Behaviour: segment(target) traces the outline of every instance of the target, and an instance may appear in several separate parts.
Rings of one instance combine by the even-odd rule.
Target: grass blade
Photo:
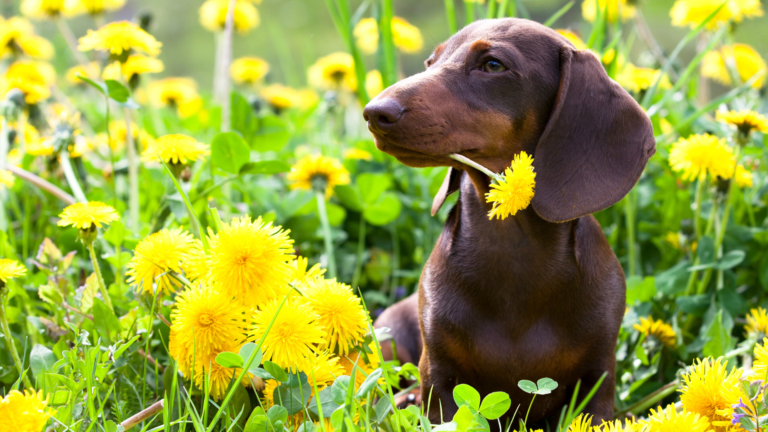
[[[167,165],[161,158],[160,161],[165,169],[166,172],[171,179],[177,191],[182,198],[189,213],[190,217],[194,222],[198,231],[200,237],[206,254],[210,254],[210,246],[209,244],[202,226],[199,221],[196,215],[189,199],[187,195],[182,188],[180,184]]]
[[[574,5],[574,1],[572,0],[557,11],[549,18],[542,24],[547,27],[551,27],[557,20],[570,10],[573,5]]]

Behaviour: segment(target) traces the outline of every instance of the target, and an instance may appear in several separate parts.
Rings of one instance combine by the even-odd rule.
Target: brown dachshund
[[[557,32],[522,18],[476,21],[436,48],[426,63],[426,71],[403,80],[383,91],[363,111],[378,148],[412,167],[450,166],[449,171],[431,207],[434,215],[449,194],[460,189],[460,199],[447,218],[444,229],[422,273],[418,293],[385,311],[375,325],[392,329],[400,360],[420,359],[423,401],[431,395],[429,419],[437,421],[451,419],[457,409],[451,392],[458,383],[468,383],[484,395],[498,390],[509,393],[515,406],[524,411],[532,398],[517,387],[519,380],[555,379],[561,386],[550,395],[536,398],[528,420],[531,425],[554,425],[579,379],[583,396],[605,372],[608,376],[585,410],[598,422],[612,418],[614,401],[615,346],[625,307],[625,282],[623,270],[592,213],[605,209],[623,198],[636,183],[656,146],[650,121],[630,95],[608,77],[596,55],[586,50],[578,50]],[[521,150],[533,155],[536,178],[535,194],[530,207],[503,221],[487,219],[490,206],[484,199],[491,179],[478,171],[448,158],[451,153],[461,154],[500,173]]]

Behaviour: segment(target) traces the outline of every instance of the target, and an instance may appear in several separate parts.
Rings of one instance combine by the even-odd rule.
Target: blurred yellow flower
[[[79,74],[87,78],[96,79],[100,74],[100,68],[98,62],[91,62],[86,65],[79,65],[69,68],[66,73],[65,77],[68,83],[75,85],[86,84],[77,75]]]
[[[557,29],[556,31],[564,37],[573,44],[576,49],[580,50],[587,49],[587,45],[577,34],[570,30],[564,29]]]
[[[28,270],[22,265],[18,261],[9,259],[0,259],[0,279],[3,283],[7,283],[8,279],[9,279],[25,275]]]
[[[163,229],[144,238],[136,246],[133,257],[126,267],[127,284],[134,286],[140,292],[151,294],[155,292],[160,296],[172,293],[178,288],[182,286],[181,282],[170,274],[171,271],[181,274],[181,263],[194,238],[188,232],[179,227],[175,229]]]
[[[372,54],[377,50],[379,37],[377,21],[373,18],[363,18],[358,21],[353,31],[353,34],[356,40],[356,44],[363,54]]]
[[[701,179],[708,174],[714,177],[719,177],[723,179],[730,179],[734,172],[736,161],[732,150],[726,143],[724,139],[707,134],[692,135],[687,138],[681,138],[671,146],[669,161],[673,171],[681,172],[683,180],[689,180]]]
[[[284,110],[296,106],[299,101],[299,96],[297,91],[292,88],[279,84],[273,84],[266,87],[262,88],[261,93],[262,97],[276,110]]]
[[[214,32],[222,31],[225,27],[229,0],[206,0],[199,9],[200,23],[207,29]],[[258,11],[249,0],[237,0],[235,5],[234,18],[234,28],[243,35],[260,24],[260,20]]]
[[[763,133],[768,133],[768,119],[763,115],[751,110],[743,110],[739,111],[730,111],[726,112],[718,111],[716,114],[716,119],[729,124],[737,128],[742,135],[749,136],[753,130]]]
[[[734,176],[736,183],[739,188],[745,188],[752,187],[753,185],[752,173],[743,166],[744,165],[739,164],[736,168]]]
[[[26,102],[30,104],[34,104],[50,97],[50,86],[55,80],[55,72],[49,64],[40,62],[26,61],[17,61],[8,68],[4,76],[0,77],[0,94],[4,95],[12,89],[16,88],[24,93]]]
[[[109,145],[112,150],[121,150],[126,145],[127,137],[127,128],[124,120],[114,120],[109,123],[109,134],[110,142],[108,143],[106,134],[98,134],[97,139],[100,143]],[[131,123],[131,134],[139,149],[148,147],[155,140],[145,129],[138,129],[138,125],[135,123]]]
[[[762,343],[763,344],[757,343],[754,350],[754,361],[752,371],[750,378],[752,380],[765,380],[768,372],[768,338],[764,337]]]
[[[274,298],[285,290],[292,274],[293,242],[282,228],[263,221],[260,217],[253,221],[248,217],[241,217],[224,224],[219,232],[211,237],[211,253],[208,263],[211,278],[215,283],[215,287],[230,296],[240,299],[246,299],[252,304],[259,304]]]
[[[349,173],[338,160],[320,155],[310,155],[303,158],[296,163],[286,177],[289,182],[289,187],[292,189],[319,190],[324,191],[326,198],[332,196],[334,187],[338,185],[349,184],[350,180]]]
[[[616,76],[616,81],[625,89],[632,92],[638,93],[649,88],[658,78],[662,71],[648,68],[639,68],[628,62]],[[658,89],[667,89],[671,88],[671,84],[667,75],[664,74],[658,84]]]
[[[368,161],[372,160],[372,154],[364,150],[357,148],[352,148],[344,151],[344,159],[351,159],[364,160]]]
[[[366,75],[366,82],[365,87],[369,98],[373,98],[383,91],[383,83],[381,73],[377,70],[370,70]]]
[[[645,432],[708,432],[711,430],[709,420],[701,415],[686,411],[678,413],[673,403],[663,409],[659,406],[656,410],[651,409],[651,414],[648,419],[644,422],[646,427]]]
[[[199,142],[192,137],[182,134],[170,134],[158,138],[148,145],[142,156],[143,162],[151,162],[155,161],[159,158],[165,162],[171,164],[186,164],[199,160],[211,153],[207,145]]]
[[[242,57],[232,62],[230,69],[230,73],[234,81],[239,84],[252,84],[261,80],[266,76],[269,71],[269,64],[264,60],[258,57]]]
[[[144,55],[135,54],[129,56],[127,60],[122,65],[122,74],[129,83],[134,76],[149,73],[158,73],[164,71],[164,65],[162,61],[156,58],[144,56]]]
[[[71,226],[83,230],[88,230],[94,227],[100,228],[120,219],[120,217],[112,206],[97,201],[92,201],[88,202],[81,202],[70,205],[64,209],[59,216],[60,220],[56,224],[61,227]]]
[[[100,15],[109,12],[121,9],[125,4],[127,0],[65,0],[65,14],[68,16],[78,15],[84,13],[88,13],[92,15]]]
[[[297,367],[301,370],[306,370],[315,354],[319,352],[318,346],[325,344],[324,329],[319,323],[317,315],[310,306],[297,296],[290,296],[278,314],[278,309],[283,299],[275,299],[261,306],[253,313],[252,322],[254,323],[249,336],[249,341],[259,341],[263,339],[263,359],[271,361],[283,368]],[[276,318],[269,333],[265,337],[266,330],[273,318]]]
[[[194,80],[188,78],[171,77],[149,83],[148,90],[150,101],[154,106],[168,106],[176,109],[182,119],[193,115],[202,109],[202,100],[197,91],[197,86]]]
[[[496,179],[490,184],[491,189],[486,195],[486,202],[494,204],[488,215],[490,219],[496,218],[503,220],[509,216],[513,216],[520,210],[527,208],[534,195],[535,181],[536,174],[532,166],[533,158],[525,152],[521,152],[515,155],[510,167],[506,168],[501,181]]]
[[[115,61],[105,66],[101,74],[101,78],[104,80],[118,80],[118,81],[122,79],[122,71],[121,64],[119,61]]]
[[[655,320],[649,316],[649,317],[640,317],[640,323],[634,325],[633,328],[639,332],[645,334],[646,337],[653,337],[660,341],[665,346],[671,349],[674,349],[676,345],[676,334],[673,328],[668,324],[661,320]]]
[[[715,432],[728,432],[731,425],[729,416],[723,415],[723,411],[730,409],[732,404],[738,404],[740,395],[740,379],[743,373],[742,369],[733,368],[729,373],[726,362],[721,358],[715,359],[707,358],[703,360],[696,359],[691,367],[683,376],[683,385],[680,391],[680,400],[687,411],[706,417],[713,424]]]
[[[308,88],[297,90],[297,96],[298,105],[300,109],[308,109],[312,108],[316,106],[320,100],[318,94],[313,90]]]
[[[607,21],[614,22],[620,17],[623,22],[634,17],[636,13],[635,2],[631,0],[585,0],[582,4],[582,15],[584,19],[590,22],[595,22],[598,6],[602,15],[607,8]]]
[[[204,356],[198,356],[195,362],[195,369],[194,373],[195,385],[202,390],[206,379],[210,376],[209,386],[210,396],[214,401],[218,401],[224,398],[227,393],[230,383],[233,379],[233,374],[236,378],[241,373],[242,369],[238,368],[226,368],[218,364],[215,360],[216,356],[222,352],[231,352],[238,353],[241,346],[232,344],[219,352],[214,352]],[[249,373],[244,375],[240,384],[246,387],[250,386],[250,377],[253,376]]]
[[[754,335],[762,335],[763,337],[768,334],[768,312],[763,307],[758,307],[750,310],[746,317],[745,333],[747,337]]]
[[[6,431],[25,432],[39,432],[43,430],[48,420],[55,412],[55,411],[47,407],[47,403],[44,399],[42,390],[36,392],[27,388],[24,393],[14,390],[9,391],[7,395],[0,401],[0,430]]]
[[[86,35],[80,38],[78,49],[81,51],[97,50],[108,51],[112,54],[120,56],[124,51],[141,51],[151,56],[155,56],[159,55],[162,43],[156,40],[153,36],[146,32],[137,25],[127,21],[118,21],[109,23],[95,31],[89,29]]]
[[[736,44],[723,46],[721,50],[713,50],[706,53],[702,61],[702,67],[701,71],[702,75],[720,82],[725,85],[733,85],[733,81],[727,65],[731,64],[738,73],[741,82],[747,82],[758,73],[763,75],[752,84],[752,87],[757,89],[762,88],[766,81],[766,63],[757,51],[748,44]]]
[[[315,383],[318,391],[332,384],[336,378],[344,374],[344,369],[338,357],[331,355],[327,350],[313,357],[310,357],[311,371],[305,371],[314,393]]]
[[[567,432],[590,432],[592,429],[592,416],[587,414],[582,413],[573,419],[572,423],[568,427]]]
[[[350,286],[333,280],[315,279],[305,285],[304,295],[307,302],[319,317],[317,321],[325,330],[325,344],[321,348],[334,352],[338,351],[342,355],[347,354],[351,345],[362,342],[368,329],[368,316],[363,308],[359,297],[355,295]]]
[[[5,20],[0,16],[0,57],[6,54],[19,55],[23,53],[33,58],[46,60],[53,57],[54,51],[53,45],[46,39],[35,34],[34,29],[29,21],[21,17],[15,16]]]
[[[36,19],[55,18],[62,14],[65,10],[65,0],[22,0],[21,2],[20,9],[22,14]]]
[[[5,188],[10,188],[14,186],[15,179],[14,175],[9,171],[4,169],[0,169],[0,185],[7,187]]]
[[[324,90],[339,90],[344,89],[354,91],[357,86],[357,81],[355,77],[354,65],[354,61],[351,55],[343,52],[337,52],[321,58],[308,69],[308,79],[311,86]]]
[[[423,38],[419,29],[411,24],[403,18],[399,17],[393,17],[391,21],[393,42],[396,47],[405,53],[418,53],[423,47]],[[364,54],[372,54],[377,50],[379,38],[378,23],[374,18],[363,18],[358,22],[353,31],[357,45]]]
[[[680,27],[689,26],[692,28],[696,27],[725,2],[722,0],[677,0],[672,7],[670,11],[670,16],[672,19],[672,25]],[[762,8],[759,0],[729,0],[725,5],[707,24],[707,29],[712,29],[731,20],[735,22],[740,22],[745,18],[752,18],[762,16],[763,14]]]
[[[381,362],[375,343],[376,342],[371,342],[368,347],[371,353],[363,355],[357,350],[345,355],[340,355],[339,358],[340,358],[339,362],[344,369],[344,374],[350,376],[355,365],[356,364],[359,370],[356,373],[355,381],[358,386],[365,380],[368,374],[369,374],[380,366]]]

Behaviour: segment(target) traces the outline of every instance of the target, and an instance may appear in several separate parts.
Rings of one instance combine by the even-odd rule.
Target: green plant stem
[[[69,155],[66,149],[63,149],[59,155],[59,161],[65,177],[76,199],[81,202],[86,202],[88,201],[79,183],[71,165]]]
[[[381,34],[381,45],[384,62],[382,69],[383,86],[385,88],[397,82],[396,69],[396,63],[395,48],[393,40],[392,25],[392,20],[394,16],[393,4],[392,0],[382,0],[382,11],[379,26]],[[345,2],[348,0],[340,0]]]
[[[16,349],[7,319],[5,305],[7,298],[7,286],[0,286],[0,326],[2,326],[3,334],[15,365],[20,375],[24,375],[23,380],[26,387],[31,389],[33,387],[27,376],[23,372],[23,364]],[[0,284],[4,285],[4,282],[0,281]]]
[[[333,241],[332,241],[330,224],[328,218],[324,193],[321,191],[315,191],[317,203],[318,213],[322,226],[325,246],[325,250],[327,258],[327,265],[330,278],[335,278],[337,277],[333,246]]]
[[[635,236],[635,222],[636,218],[635,209],[635,194],[633,188],[627,195],[625,209],[625,217],[627,233],[628,266],[628,273],[629,277],[637,275],[637,270]]]
[[[700,214],[702,196],[704,185],[706,182],[706,177],[699,177],[697,183],[697,187],[695,192],[695,196],[694,223],[694,231],[696,236],[697,242],[701,236]]]
[[[136,146],[133,137],[131,126],[131,118],[129,109],[123,106],[123,111],[126,127],[126,142],[128,166],[129,186],[129,209],[130,227],[133,232],[138,233],[140,225],[139,192],[139,164]]]
[[[444,0],[445,9],[446,13],[446,18],[447,18],[450,34],[454,34],[458,31],[455,9],[454,0]]]
[[[58,18],[54,20],[63,38],[67,44],[75,59],[81,66],[87,66],[89,60],[85,57],[84,53],[79,50],[77,41],[72,31],[67,22],[64,18]]]
[[[358,243],[357,247],[356,256],[355,268],[352,281],[352,287],[357,288],[359,283],[362,271],[363,255],[365,248],[366,224],[365,219],[361,213],[358,237]]]
[[[474,2],[468,0],[464,0],[465,9],[466,13],[465,15],[466,19],[466,24],[468,25],[472,23],[476,20],[475,7],[475,6]]]
[[[478,170],[487,175],[493,179],[500,179],[501,175],[498,174],[491,171],[487,168],[479,164],[464,156],[457,154],[450,154],[449,156],[450,158],[465,164],[474,168]]]
[[[111,299],[106,289],[105,283],[100,269],[95,251],[94,243],[92,240],[87,246],[89,253],[97,279],[99,285],[99,289],[103,297],[105,305],[114,312],[114,309],[112,304]]]
[[[231,115],[230,92],[230,75],[229,70],[232,59],[232,42],[234,27],[234,17],[236,4],[236,0],[229,0],[224,30],[223,34],[222,51],[220,58],[221,64],[220,66],[219,85],[222,109],[221,132],[228,132],[231,127],[230,119]]]
[[[524,420],[524,424],[527,430],[527,420],[531,409],[535,399],[536,394],[534,393],[530,404],[526,413],[525,419]]]
[[[680,382],[676,381],[673,381],[624,409],[615,414],[614,418],[620,418],[629,413],[639,413],[643,412],[649,408],[652,407],[661,400],[678,390]]]
[[[4,169],[9,171],[26,182],[54,196],[68,205],[76,203],[78,201],[74,197],[56,186],[34,174],[16,166],[6,165],[7,166],[0,165],[0,169]],[[25,222],[29,220],[29,218],[24,218]]]

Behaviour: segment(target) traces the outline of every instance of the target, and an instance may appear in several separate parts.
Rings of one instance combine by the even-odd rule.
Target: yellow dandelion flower
[[[5,74],[0,80],[0,94],[4,95],[12,89],[16,88],[24,93],[26,102],[30,104],[34,104],[50,97],[50,86],[55,80],[55,72],[49,64],[40,62],[26,61],[17,61],[8,68]]]
[[[632,92],[638,93],[649,88],[658,78],[662,71],[648,68],[639,68],[628,62],[621,71],[616,76],[616,81],[625,89]],[[667,89],[671,88],[671,84],[667,75],[664,74],[658,84],[658,89]]]
[[[240,346],[236,345],[231,345],[226,349],[203,356],[196,360],[194,377],[196,386],[202,390],[206,379],[210,378],[209,385],[210,397],[215,401],[221,400],[226,394],[231,381],[241,374],[241,368],[226,368],[219,365],[215,360],[216,356],[222,352],[239,352]],[[248,372],[243,378],[240,384],[246,387],[250,386],[250,379],[253,375]]]
[[[93,15],[100,15],[109,12],[121,9],[125,4],[127,0],[65,0],[65,14],[69,16],[73,16],[85,13]]]
[[[85,66],[79,65],[73,67],[67,70],[65,77],[68,82],[73,85],[78,85],[86,83],[78,77],[78,74],[86,77],[95,78],[100,76],[100,68],[98,62],[91,62]]]
[[[12,188],[14,184],[15,180],[15,178],[13,174],[9,171],[8,170],[0,169],[0,185],[2,185],[8,188]]]
[[[766,65],[765,61],[755,49],[748,45],[744,44],[725,45],[719,50],[713,50],[706,53],[702,61],[702,67],[701,72],[703,76],[714,79],[725,85],[733,85],[733,81],[727,64],[732,64],[735,69],[738,73],[741,81],[746,82],[757,74],[765,74]],[[757,89],[762,88],[766,81],[765,75],[763,75],[752,84],[752,87]]]
[[[306,371],[309,383],[311,384],[314,392],[315,382],[319,391],[333,383],[337,377],[344,375],[345,371],[343,366],[341,365],[339,357],[332,356],[327,350],[315,356],[310,359],[311,371]]]
[[[766,380],[768,377],[768,338],[763,338],[762,346],[760,343],[756,344],[754,351],[754,361],[752,371],[750,378],[752,380]]]
[[[591,432],[642,432],[644,426],[642,423],[634,421],[633,419],[625,419],[623,423],[619,420],[604,422],[599,426],[595,426]]]
[[[681,233],[677,232],[668,232],[664,238],[665,241],[676,249],[681,250],[684,243],[684,239]]]
[[[3,54],[3,51],[17,55],[23,53],[33,58],[46,60],[53,57],[54,51],[53,45],[46,39],[35,34],[32,24],[27,20],[21,17],[12,17],[7,20],[0,21],[0,58]]]
[[[199,9],[200,23],[207,29],[214,32],[222,31],[225,27],[229,0],[206,0]],[[257,10],[252,3],[246,0],[237,0],[235,5],[234,18],[234,28],[243,35],[260,24],[260,18]]]
[[[22,0],[20,7],[21,12],[23,15],[37,19],[55,18],[61,15],[65,9],[65,0]]]
[[[292,270],[292,274],[290,278],[294,284],[304,287],[307,284],[316,280],[317,279],[322,278],[326,271],[326,269],[322,268],[320,264],[316,264],[310,268],[308,268],[308,258],[298,256],[295,260],[291,262]]]
[[[350,345],[363,341],[368,328],[368,316],[363,308],[359,297],[355,295],[350,286],[333,280],[316,279],[307,283],[304,293],[306,300],[319,317],[318,323],[325,328],[325,340],[327,345],[322,347],[334,352],[338,348],[338,352],[343,355],[348,354]]]
[[[26,153],[32,156],[49,156],[54,153],[54,149],[52,144],[50,140],[43,140],[39,139],[34,141],[28,142],[25,148]]]
[[[46,407],[47,403],[44,399],[42,390],[36,392],[27,388],[24,393],[12,389],[0,402],[0,430],[22,432],[41,432],[44,428],[49,418],[56,412]]]
[[[127,139],[127,127],[124,120],[115,120],[110,122],[108,128],[111,141],[107,144],[106,135],[102,136],[100,141],[108,145],[113,150],[120,150],[125,146]],[[131,123],[131,134],[134,140],[140,148],[147,148],[154,142],[154,138],[144,129],[139,129],[137,123]]]
[[[118,80],[118,81],[122,79],[122,69],[120,61],[115,61],[105,66],[100,77],[104,80]]]
[[[296,296],[292,296],[285,303],[283,307],[278,314],[277,310],[282,301],[279,299],[275,299],[265,304],[255,311],[252,318],[253,324],[250,334],[250,341],[259,341],[264,338],[262,349],[264,354],[263,359],[271,361],[283,368],[298,367],[300,371],[305,369],[310,365],[310,361],[319,350],[317,346],[325,344],[323,337],[324,329],[318,322],[318,316],[309,305]],[[266,329],[277,312],[277,316],[269,333],[265,336]]]
[[[731,425],[729,417],[719,414],[721,411],[729,409],[734,404],[738,403],[740,395],[740,378],[742,374],[742,369],[734,369],[728,372],[727,362],[720,358],[715,360],[708,358],[703,360],[697,359],[687,373],[683,375],[683,383],[680,398],[686,411],[693,412],[707,418],[715,427],[715,432],[727,432]]]
[[[176,164],[185,164],[196,161],[211,153],[207,145],[196,141],[195,139],[189,136],[181,134],[169,134],[156,139],[149,145],[142,155],[142,160],[146,162],[156,161],[158,157],[167,163]]]
[[[581,414],[574,419],[568,427],[567,432],[590,432],[592,428],[592,415]]]
[[[344,158],[349,159],[362,160],[369,161],[373,159],[373,156],[367,151],[357,148],[352,148],[344,151]]]
[[[260,217],[253,221],[248,217],[234,218],[230,224],[224,224],[219,233],[211,237],[211,254],[208,264],[211,276],[220,289],[233,297],[244,298],[256,304],[272,299],[282,291],[290,281],[293,242],[288,236],[289,231],[283,231],[281,227],[266,223]]]
[[[371,350],[371,354],[367,354],[363,357],[359,351],[353,351],[346,355],[339,356],[339,362],[344,369],[344,374],[350,376],[355,365],[356,364],[359,370],[356,373],[355,381],[357,386],[361,385],[369,374],[379,367],[381,363],[374,341],[367,347]]]
[[[318,103],[320,99],[318,93],[311,89],[302,89],[297,91],[297,95],[298,105],[300,109],[309,109],[315,107]]]
[[[262,88],[261,93],[262,97],[276,110],[282,110],[291,108],[297,105],[299,101],[299,95],[295,89],[280,84],[273,84]]]
[[[28,270],[16,260],[6,259],[0,259],[0,281],[6,283],[9,279],[25,275]]]
[[[377,70],[370,70],[366,75],[366,79],[365,88],[367,93],[370,98],[372,98],[376,96],[383,91],[383,82],[381,73]]]
[[[682,138],[674,143],[670,151],[669,162],[673,171],[681,172],[683,180],[691,180],[703,178],[708,174],[714,177],[719,177],[723,179],[728,179],[732,177],[736,161],[732,149],[726,145],[725,140],[708,134],[700,134]]]
[[[680,27],[689,26],[693,28],[697,26],[724,3],[720,0],[677,0],[672,7],[670,11],[670,16],[672,19],[672,25]],[[752,18],[762,16],[763,14],[762,8],[759,0],[729,0],[726,4],[707,24],[707,29],[712,29],[731,20],[736,22],[740,22],[745,18]]]
[[[744,165],[739,164],[736,168],[734,176],[736,183],[739,188],[745,188],[752,187],[753,185],[752,173],[743,166]]]
[[[511,215],[513,216],[520,210],[527,208],[534,195],[535,179],[535,174],[532,166],[533,158],[523,151],[514,157],[510,167],[506,168],[502,179],[495,179],[491,186],[491,191],[486,194],[486,201],[493,204],[492,210],[489,213],[489,219],[497,218],[502,220]]]
[[[108,51],[112,54],[120,56],[124,51],[141,51],[151,56],[155,56],[159,55],[162,43],[156,40],[153,36],[146,32],[137,25],[127,21],[110,22],[96,31],[88,30],[87,34],[79,39],[79,44],[78,49],[81,51],[97,50]]]
[[[192,281],[206,279],[208,275],[207,255],[205,253],[201,240],[193,240],[188,251],[182,260],[182,268],[187,278]]]
[[[303,158],[296,163],[286,177],[289,182],[290,189],[325,190],[325,197],[330,197],[335,186],[340,185],[349,184],[350,180],[349,173],[338,160],[320,155],[310,155]]]
[[[197,86],[194,80],[187,78],[171,77],[156,81],[151,82],[148,87],[148,92],[150,99],[150,103],[155,106],[167,106],[176,109],[181,117],[185,118],[195,114],[202,108],[202,100],[197,91]]]
[[[134,76],[149,73],[158,73],[164,71],[164,65],[162,61],[156,58],[135,54],[129,56],[122,66],[122,73],[126,80],[126,81],[130,81]]]
[[[619,18],[623,21],[627,21],[635,16],[636,12],[635,2],[631,0],[585,0],[582,4],[582,15],[584,19],[590,22],[595,22],[598,7],[602,15],[607,8],[607,21],[614,22]]]
[[[182,367],[182,371],[189,371],[193,358],[205,358],[212,354],[216,353],[243,342],[245,338],[245,330],[246,308],[232,301],[232,297],[223,294],[215,289],[203,284],[198,284],[187,288],[176,296],[175,306],[171,314],[172,325],[169,352]]]
[[[669,347],[670,349],[674,349],[676,345],[676,334],[673,328],[668,324],[661,320],[655,320],[650,316],[646,318],[644,317],[640,317],[640,323],[634,325],[633,328],[639,332],[644,334],[648,337],[653,337],[657,339],[665,346]]]
[[[260,81],[266,76],[269,71],[269,64],[264,60],[258,57],[244,57],[234,60],[230,67],[230,73],[235,83],[242,84],[251,84]]]
[[[745,136],[749,136],[753,130],[763,133],[768,133],[768,119],[763,115],[751,110],[742,110],[740,111],[732,111],[726,112],[718,111],[716,114],[716,119],[729,124],[737,128],[740,133]]]
[[[82,230],[87,230],[93,227],[101,228],[104,225],[108,225],[112,222],[121,219],[113,207],[98,201],[92,201],[83,203],[75,203],[65,208],[59,216],[58,226],[64,227],[69,225]]]
[[[23,127],[24,131],[23,136],[25,144],[34,143],[40,141],[40,135],[36,128],[28,122],[25,122]],[[21,141],[21,136],[18,122],[8,123],[8,127],[14,131],[14,139],[9,143],[19,145]],[[8,158],[9,160],[17,157],[19,164],[23,156],[18,148],[14,148],[9,151]],[[28,151],[28,148],[24,149]],[[14,164],[18,166],[18,163]]]
[[[556,31],[574,45],[575,48],[579,50],[587,49],[588,48],[585,42],[574,32],[570,30],[564,29],[557,29]]]
[[[423,49],[423,38],[419,29],[411,24],[403,18],[399,17],[393,17],[391,23],[392,29],[393,43],[401,52],[410,54],[417,53]]]
[[[377,21],[373,18],[364,18],[359,20],[354,29],[353,34],[356,40],[356,44],[363,54],[372,54],[377,50],[379,35]]]
[[[678,413],[673,404],[669,404],[664,410],[659,406],[657,410],[651,409],[651,414],[647,422],[647,432],[707,432],[711,430],[709,420],[699,414],[685,411]]]
[[[128,264],[126,274],[128,278],[127,282],[141,292],[151,294],[156,291],[159,296],[172,293],[183,284],[170,274],[171,270],[181,274],[181,263],[192,241],[192,236],[180,227],[176,229],[165,229],[149,235],[140,241],[135,248],[134,256]]]
[[[354,91],[357,86],[354,69],[354,61],[351,55],[343,52],[337,52],[321,58],[308,69],[308,79],[311,86],[324,90],[349,90]]]
[[[768,334],[768,311],[761,307],[751,309],[746,316],[745,335],[749,336],[752,335],[764,335]]]

